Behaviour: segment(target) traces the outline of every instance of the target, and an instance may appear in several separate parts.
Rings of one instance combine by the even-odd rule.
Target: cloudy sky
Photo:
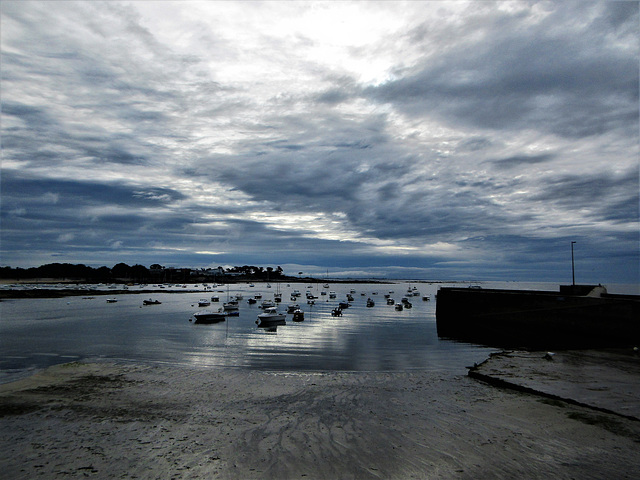
[[[117,263],[175,266],[281,265],[287,273],[401,278],[571,281],[571,241],[575,241],[577,282],[638,282],[639,246],[638,2],[339,2],[1,1],[2,200],[1,265],[27,267],[56,261],[110,267]]]

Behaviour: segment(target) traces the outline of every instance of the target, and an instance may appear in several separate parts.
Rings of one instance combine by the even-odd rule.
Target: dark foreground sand
[[[0,478],[13,479],[51,478],[228,479],[450,479],[536,479],[612,479],[637,478],[640,464],[640,421],[522,392],[500,389],[464,375],[456,376],[426,372],[397,373],[272,373],[252,371],[100,364],[71,364],[52,368],[23,381],[0,386]]]

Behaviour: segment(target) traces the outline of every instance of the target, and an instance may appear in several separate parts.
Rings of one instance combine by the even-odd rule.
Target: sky
[[[408,2],[24,1],[1,1],[1,266],[28,267],[57,262],[112,266],[118,263],[201,268],[238,265],[281,266],[287,274],[439,280],[506,280],[572,282],[571,244],[573,241],[576,283],[639,283],[639,2],[612,1],[512,2],[412,1]]]

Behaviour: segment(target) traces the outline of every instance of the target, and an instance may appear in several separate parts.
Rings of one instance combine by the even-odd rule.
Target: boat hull
[[[222,313],[198,313],[194,315],[194,323],[199,324],[209,324],[218,323],[226,320],[226,316]]]
[[[278,314],[276,315],[258,315],[258,321],[261,323],[267,323],[271,322],[272,323],[284,321],[286,320],[286,315],[284,314]]]

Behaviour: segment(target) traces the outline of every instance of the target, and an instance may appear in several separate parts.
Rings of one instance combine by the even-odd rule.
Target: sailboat
[[[282,301],[282,294],[280,290],[280,284],[278,281],[276,284],[276,293],[274,293],[274,300],[277,304],[278,303]]]
[[[225,312],[229,312],[229,314],[232,314],[236,312],[239,312],[239,302],[236,300],[231,300],[229,294],[229,285],[227,285],[227,300],[228,301],[223,304],[223,309]]]

